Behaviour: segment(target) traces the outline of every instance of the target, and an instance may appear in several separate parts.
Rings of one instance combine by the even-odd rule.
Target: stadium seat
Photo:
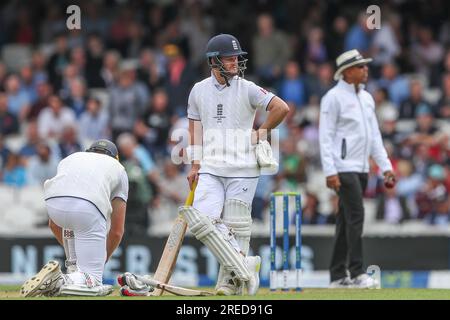
[[[1,57],[3,61],[9,70],[13,72],[19,71],[21,67],[27,65],[31,62],[32,52],[31,47],[26,45],[14,44],[8,44],[3,47]]]
[[[45,223],[48,219],[47,213],[44,200],[44,194],[43,190],[41,186],[26,186],[20,190],[20,195],[19,193],[20,200],[20,204],[33,212],[33,219],[35,224],[40,224]]]

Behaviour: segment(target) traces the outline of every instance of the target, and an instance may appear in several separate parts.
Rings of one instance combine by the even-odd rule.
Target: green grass
[[[376,290],[348,289],[305,289],[301,292],[283,292],[279,291],[275,292],[271,292],[266,288],[261,288],[256,296],[237,296],[225,297],[221,296],[201,297],[180,297],[167,294],[161,297],[123,297],[119,296],[118,287],[111,296],[103,297],[85,297],[31,298],[38,300],[58,299],[83,300],[120,300],[124,299],[141,300],[151,299],[155,300],[159,299],[164,300],[450,300],[450,290],[432,289],[380,289]],[[11,299],[24,299],[19,296],[19,290],[20,286],[0,286],[0,300]],[[213,290],[210,288],[200,288],[203,290]]]

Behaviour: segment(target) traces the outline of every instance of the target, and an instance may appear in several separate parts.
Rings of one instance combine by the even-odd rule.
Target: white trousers
[[[258,178],[232,178],[220,177],[208,174],[200,174],[194,197],[193,207],[213,220],[221,219],[225,201],[231,199],[235,199],[243,201],[251,206],[258,182]],[[227,226],[221,222],[214,225],[221,232],[226,234],[230,231]],[[232,246],[239,252],[241,250],[234,236],[231,240]]]
[[[106,221],[104,217],[92,203],[81,199],[66,197],[62,198],[53,198],[46,201],[46,205],[49,217],[59,227],[73,230],[75,243],[75,251],[77,259],[77,266],[78,272],[67,274],[75,284],[85,284],[85,277],[80,273],[87,273],[96,280],[98,284],[102,284],[102,279],[106,258],[106,249],[107,227]]]

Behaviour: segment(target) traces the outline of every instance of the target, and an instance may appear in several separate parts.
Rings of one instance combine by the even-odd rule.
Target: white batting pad
[[[234,231],[236,239],[241,249],[246,256],[249,250],[250,239],[251,233],[251,226],[252,222],[250,205],[242,201],[235,199],[230,199],[225,201],[223,215],[223,222]]]
[[[248,281],[250,274],[247,266],[244,261],[244,257],[233,248],[229,241],[225,240],[223,234],[216,228],[208,217],[191,206],[183,206],[178,210],[185,218],[189,226],[190,232],[194,234],[196,238],[206,245],[225,269],[231,273],[234,273],[237,278],[242,281]]]
[[[223,213],[223,222],[234,231],[236,241],[237,241],[242,251],[246,255],[248,255],[249,247],[250,244],[251,228],[252,221],[251,216],[251,210],[250,206],[246,203],[240,200],[234,199],[230,199],[225,201]],[[229,286],[226,275],[226,273],[222,265],[220,265],[219,273],[218,275],[216,289],[220,288],[222,286]]]
[[[60,290],[60,296],[104,296],[108,295],[113,292],[114,288],[110,285],[100,285],[92,287],[87,287],[89,286],[83,285],[68,284],[62,286]]]

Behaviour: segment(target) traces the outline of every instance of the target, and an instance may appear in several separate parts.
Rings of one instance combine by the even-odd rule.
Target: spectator
[[[79,123],[79,132],[80,140],[83,145],[90,145],[94,141],[101,139],[110,139],[109,118],[108,113],[103,110],[100,100],[94,97],[92,97],[87,100],[86,107],[86,111],[80,116]]]
[[[448,49],[442,62],[442,72],[443,74],[450,73],[450,49]],[[450,22],[449,25],[450,27]]]
[[[22,67],[20,71],[20,77],[21,81],[20,86],[22,91],[26,92],[26,93],[29,98],[30,104],[34,104],[37,99],[36,82],[35,84],[33,70],[30,65],[25,65],[27,66]]]
[[[59,150],[59,155],[60,159],[63,159],[71,154],[76,152],[83,151],[81,146],[78,140],[76,128],[72,125],[69,124],[63,128],[62,134],[58,144]]]
[[[80,48],[83,50],[82,48],[86,45],[85,44],[84,34],[81,29],[75,29],[70,29],[67,31],[68,39],[68,47],[73,51],[75,49]],[[71,53],[71,59],[73,59],[72,55],[72,51]]]
[[[152,158],[150,153],[142,146],[138,144],[134,136],[130,133],[123,133],[118,136],[117,141],[120,153],[124,160],[134,161],[143,171],[144,175],[151,184],[152,188],[152,192],[156,198],[159,188],[159,179],[157,169],[155,164]]]
[[[429,158],[437,162],[442,162],[446,148],[446,144],[448,140],[448,136],[444,133],[439,131],[435,124],[432,111],[427,105],[419,105],[416,112],[416,129],[414,134],[407,136],[406,144],[411,146],[422,145],[426,147]]]
[[[164,47],[164,53],[168,59],[166,75],[165,89],[169,98],[169,106],[170,112],[177,116],[186,116],[187,103],[190,90],[196,81],[198,75],[190,64],[182,54],[179,47],[170,43]]]
[[[173,44],[177,47],[179,51],[179,55],[183,56],[186,60],[190,60],[188,38],[183,32],[181,28],[181,21],[179,15],[169,21],[166,26],[164,32],[162,32],[160,40],[161,45],[164,46],[169,44]]]
[[[0,61],[0,91],[4,91],[6,87],[7,72],[7,68],[6,68],[5,64]]]
[[[123,63],[121,69],[118,84],[110,88],[109,93],[109,99],[110,103],[108,110],[110,111],[112,134],[114,141],[122,132],[132,132],[136,121],[140,117],[141,117],[145,109],[147,102],[146,97],[142,95],[142,93],[137,84],[134,77],[132,68],[127,63]]]
[[[402,31],[400,30],[401,24],[401,20],[400,16],[396,14],[388,13],[386,19],[382,22],[381,27],[375,31],[371,45],[371,51],[374,58],[373,64],[378,68],[390,63],[394,63],[397,57],[400,55],[401,51],[399,40],[396,36]]]
[[[21,147],[19,152],[20,156],[24,159],[26,163],[30,157],[36,155],[37,151],[37,146],[41,140],[40,139],[38,131],[38,126],[36,121],[30,121],[27,126],[26,129],[26,133],[25,142]]]
[[[393,63],[387,63],[382,66],[381,73],[381,77],[373,82],[371,84],[378,88],[386,90],[388,93],[389,100],[393,102],[397,109],[399,109],[402,102],[408,98],[410,94],[410,85],[408,80],[403,76],[398,74],[398,66]]]
[[[319,201],[318,196],[311,192],[307,192],[306,197],[302,211],[302,224],[309,225],[320,225],[329,223],[326,216],[319,212]],[[295,223],[295,219],[291,219],[292,223]]]
[[[164,161],[163,173],[160,179],[161,192],[159,197],[157,206],[152,210],[151,217],[151,221],[152,225],[160,225],[166,223],[166,224],[176,218],[177,214],[178,208],[184,201],[189,191],[189,185],[184,175],[180,174],[180,167],[174,164],[169,158]]]
[[[30,108],[30,98],[26,91],[21,90],[20,80],[18,76],[13,74],[7,78],[6,85],[6,93],[8,97],[8,111],[12,114],[17,117],[19,121],[21,121],[26,118],[28,112]]]
[[[329,57],[333,59],[339,55],[340,53],[344,51],[344,47],[345,37],[347,33],[348,29],[348,21],[343,15],[339,15],[334,18],[331,31],[326,33],[326,45],[329,55]]]
[[[168,136],[171,126],[171,114],[168,108],[168,101],[169,99],[166,92],[162,89],[158,89],[154,94],[149,108],[140,119],[136,122],[134,129],[135,134],[157,159],[168,155],[168,151],[167,148],[169,136]]]
[[[405,199],[406,206],[410,213],[412,218],[417,218],[417,210],[415,202],[415,197],[422,187],[424,185],[425,179],[420,173],[415,170],[413,163],[410,160],[402,159],[397,162],[398,182],[395,187],[396,193],[399,198]]]
[[[157,60],[162,60],[162,57],[158,57],[158,54],[150,49],[147,48],[142,50],[141,52],[137,74],[138,79],[147,86],[150,91],[152,91],[158,87],[162,86],[164,84],[165,70],[165,65]]]
[[[307,100],[305,84],[304,80],[300,73],[300,67],[296,61],[291,60],[286,64],[284,73],[284,77],[281,81],[280,87],[278,91],[280,96],[284,101],[289,102],[293,102],[299,109],[303,107]]]
[[[399,115],[399,119],[413,119],[416,114],[416,109],[419,104],[424,104],[429,107],[428,103],[424,100],[423,95],[423,88],[421,82],[418,80],[411,80],[410,85],[410,97],[403,101],[400,106]]]
[[[111,50],[106,52],[103,61],[103,66],[100,72],[100,75],[103,81],[101,87],[105,87],[109,88],[113,86],[118,76],[119,70],[119,65],[121,58],[120,53],[117,51]]]
[[[326,62],[328,58],[328,53],[324,41],[324,37],[322,28],[316,26],[310,29],[307,36],[306,49],[306,59],[311,62],[315,64],[320,64]]]
[[[133,20],[128,26],[127,35],[127,39],[125,47],[126,49],[126,57],[128,58],[135,59],[139,57],[139,53],[143,47],[147,45],[144,35],[145,36],[143,28],[141,24]]]
[[[27,182],[26,179],[26,169],[22,162],[21,157],[17,153],[11,152],[8,155],[5,166],[4,167],[2,181],[5,185],[20,188],[25,186]]]
[[[59,139],[62,133],[64,127],[68,125],[76,125],[76,120],[75,113],[69,108],[63,105],[60,97],[56,95],[49,96],[49,106],[43,109],[39,115],[37,120],[38,122],[38,128],[39,134],[42,139]]]
[[[58,161],[57,156],[53,155],[50,146],[44,142],[40,142],[36,148],[36,155],[32,156],[28,162],[27,171],[27,185],[37,185],[42,186],[46,180],[51,178],[55,176],[57,171]]]
[[[12,134],[15,134],[19,133],[19,124],[17,119],[15,115],[14,115],[8,111],[8,99],[7,95],[1,92],[0,93],[0,135],[5,136]]]
[[[7,146],[5,144],[3,135],[0,132],[0,173],[2,172],[7,162],[9,155],[11,152]]]
[[[325,94],[334,84],[333,80],[333,76],[334,70],[330,63],[326,62],[318,65],[316,74],[315,74],[307,80],[306,86],[307,88],[307,96],[311,99],[314,95],[317,99],[321,99]]]
[[[160,39],[159,39],[163,31],[166,24],[166,20],[165,10],[162,5],[158,4],[153,4],[155,5],[150,6],[144,17],[144,25],[147,31],[147,38],[150,46],[155,47],[158,45]]]
[[[386,89],[382,88],[377,88],[379,89],[376,89],[373,95],[374,96],[375,106],[375,111],[379,122],[383,121],[385,116],[386,117],[393,118],[393,120],[397,120],[398,116],[398,109],[394,106],[396,105],[392,104],[388,98],[388,93]]]
[[[393,188],[391,189],[385,189],[385,192],[378,195],[377,201],[376,216],[376,220],[380,220],[392,224],[396,224],[404,222],[406,220],[410,219],[410,214],[409,209],[407,205],[406,198],[397,196],[395,189]]]
[[[200,2],[196,1],[189,4],[184,16],[181,12],[181,21],[180,26],[181,32],[187,35],[189,44],[189,56],[193,66],[198,69],[205,65],[204,62],[204,53],[197,48],[206,48],[207,43],[213,34],[214,20],[205,13],[205,9]]]
[[[262,14],[258,16],[257,23],[258,33],[253,39],[253,43],[252,48],[254,53],[254,57],[253,59],[256,76],[258,76],[263,86],[272,86],[275,80],[279,78],[285,65],[291,57],[291,50],[290,46],[285,44],[289,43],[287,35],[283,32],[274,28],[272,17],[268,14]]]
[[[26,45],[30,45],[34,44],[35,40],[35,31],[32,25],[29,9],[22,6],[18,11],[15,24],[11,28],[14,34],[13,39],[14,42]]]
[[[68,99],[70,95],[70,90],[71,90],[70,86],[72,82],[73,81],[81,78],[79,72],[78,67],[71,63],[66,66],[64,70],[63,75],[61,82],[61,85],[56,92],[58,92],[59,96],[64,100]]]
[[[290,188],[294,190],[298,188],[298,183],[305,182],[306,176],[306,172],[305,172],[307,165],[305,157],[298,151],[296,145],[296,141],[293,136],[282,142],[281,149],[283,153],[283,158],[281,165],[282,170],[281,175]]]
[[[41,42],[47,44],[67,30],[66,27],[66,23],[65,18],[62,13],[59,5],[55,3],[51,4],[47,7],[47,14],[41,25],[40,32],[40,38]]]
[[[55,36],[55,52],[51,55],[47,65],[47,71],[49,76],[50,82],[55,89],[60,89],[62,80],[64,70],[70,61],[70,54],[67,41],[67,36],[62,33]]]
[[[103,62],[104,50],[104,45],[101,37],[97,34],[90,34],[88,38],[86,58],[86,79],[88,87],[95,88],[104,87],[104,82],[101,76],[101,71]]]
[[[443,76],[442,87],[442,93],[443,93],[436,106],[436,117],[442,119],[449,119],[450,117],[450,72]]]
[[[73,110],[78,120],[81,115],[85,110],[87,97],[86,94],[86,87],[84,81],[78,78],[71,80],[69,85],[70,89],[70,93],[68,97],[65,102],[68,107]]]
[[[126,226],[125,230],[124,237],[129,238],[136,237],[134,238],[146,236],[147,230],[150,225],[148,214],[148,208],[153,195],[150,185],[142,168],[139,164],[136,159],[131,158],[123,161],[122,163],[128,175],[129,187],[129,196],[127,202],[127,210],[125,218],[125,222]]]
[[[411,61],[414,66],[416,71],[428,77],[431,81],[431,85],[434,86],[439,82],[436,78],[439,74],[439,64],[443,58],[444,52],[442,45],[434,40],[432,29],[427,26],[418,27],[417,42],[413,43],[411,47]]]
[[[399,132],[397,129],[397,124],[398,114],[397,110],[390,108],[385,108],[379,115],[380,130],[382,137],[384,143],[388,143],[392,145],[394,149],[394,155],[398,156],[402,155],[403,143],[410,133],[408,132]]]
[[[31,63],[31,67],[33,72],[33,83],[37,85],[39,83],[44,81],[47,82],[49,81],[48,73],[46,69],[47,60],[45,55],[44,55],[42,51],[37,50],[33,52]]]
[[[36,120],[40,113],[44,108],[48,106],[49,102],[49,98],[52,94],[52,88],[48,82],[42,81],[37,84],[36,88],[37,94],[37,98],[35,102],[31,107],[30,110],[27,115],[27,121],[32,121]]]
[[[83,11],[82,20],[82,24],[85,29],[87,34],[98,34],[98,36],[102,38],[106,38],[108,29],[108,21],[106,16],[102,15],[103,8],[99,3],[95,2],[86,2]]]
[[[344,49],[346,51],[356,49],[364,56],[368,55],[373,34],[372,35],[372,30],[369,29],[367,23],[367,16],[365,12],[360,12],[357,17],[357,21],[355,23],[350,29],[346,35]]]
[[[78,76],[79,76],[85,79],[87,70],[87,65],[86,54],[84,49],[82,45],[78,46],[77,46],[72,49],[70,54],[71,58],[70,64],[74,65],[77,71]]]
[[[444,168],[438,164],[432,164],[428,170],[428,178],[422,190],[418,193],[416,198],[419,209],[419,218],[422,218],[430,224],[443,225],[448,226],[449,218],[448,190],[446,188],[444,184],[446,177]]]
[[[109,39],[109,43],[112,48],[119,51],[122,56],[126,56],[126,42],[128,34],[128,29],[134,18],[134,14],[133,9],[127,6],[122,6],[118,13],[118,14],[112,22],[109,29],[108,33]]]

